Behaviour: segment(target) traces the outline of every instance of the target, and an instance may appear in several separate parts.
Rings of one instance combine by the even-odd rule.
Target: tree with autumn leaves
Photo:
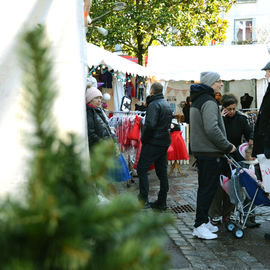
[[[213,40],[218,44],[224,40],[228,22],[222,18],[222,14],[228,12],[235,0],[139,0],[120,0],[126,4],[126,8],[120,12],[113,12],[109,15],[95,22],[88,34],[88,41],[112,51],[114,50],[115,45],[120,44],[123,52],[137,57],[140,64],[143,64],[143,58],[147,53],[149,46],[160,45],[188,46],[193,45],[207,45]],[[103,0],[93,0],[90,12],[91,18],[97,17],[102,14],[111,9],[114,3]],[[103,27],[108,30],[108,35],[105,37],[93,30],[95,25]]]

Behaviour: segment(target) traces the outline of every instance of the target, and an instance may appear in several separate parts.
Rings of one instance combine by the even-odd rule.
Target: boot
[[[159,203],[161,202],[157,200],[153,202],[151,202],[149,203],[151,208],[154,209],[158,210],[159,211],[165,211],[167,208],[166,202],[165,204],[163,203]]]

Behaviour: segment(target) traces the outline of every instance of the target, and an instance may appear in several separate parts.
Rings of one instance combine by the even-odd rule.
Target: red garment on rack
[[[188,160],[189,158],[189,156],[185,142],[182,136],[182,132],[180,131],[174,131],[170,133],[171,137],[171,144],[168,150],[167,156],[167,160]]]
[[[138,140],[135,140],[129,137],[128,135],[131,131],[133,127],[135,122],[134,118],[132,119],[131,119],[128,117],[125,117],[117,119],[118,124],[116,128],[116,135],[122,151],[124,151],[131,147],[133,148],[137,148],[138,142]],[[136,121],[139,123],[140,118]],[[140,131],[140,126],[139,128],[139,133]]]
[[[140,117],[136,115],[135,119],[134,124],[130,130],[129,131],[127,135],[127,138],[130,140],[136,140],[138,141],[140,137],[140,125],[141,117]]]

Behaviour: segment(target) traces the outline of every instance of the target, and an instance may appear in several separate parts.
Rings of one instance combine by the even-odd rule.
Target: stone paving
[[[247,229],[244,230],[244,237],[241,239],[236,239],[232,233],[228,232],[223,223],[219,227],[218,238],[214,240],[201,240],[193,237],[192,235],[195,213],[195,211],[191,211],[174,214],[175,218],[175,224],[166,228],[167,234],[179,249],[179,255],[184,257],[185,261],[182,266],[170,269],[170,270],[199,269],[229,269],[227,270],[236,269],[240,270],[249,269],[255,270],[270,269],[270,258],[269,253],[270,241],[264,240],[264,233],[270,231],[269,216],[256,218],[262,223],[259,228]],[[181,165],[184,176],[179,174],[169,177],[170,189],[167,202],[169,207],[188,205],[195,210],[196,204],[197,180],[197,171],[190,165]],[[150,201],[155,200],[159,189],[159,183],[153,170],[149,175],[150,189]],[[122,191],[130,192],[138,194],[138,178],[134,178],[134,182],[129,188],[122,186]],[[268,210],[268,207],[262,207],[260,211]]]

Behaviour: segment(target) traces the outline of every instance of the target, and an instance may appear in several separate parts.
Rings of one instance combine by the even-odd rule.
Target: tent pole
[[[254,88],[255,92],[255,108],[259,107],[257,105],[257,79],[253,79],[255,80],[255,85],[254,83],[255,86],[255,90]]]

